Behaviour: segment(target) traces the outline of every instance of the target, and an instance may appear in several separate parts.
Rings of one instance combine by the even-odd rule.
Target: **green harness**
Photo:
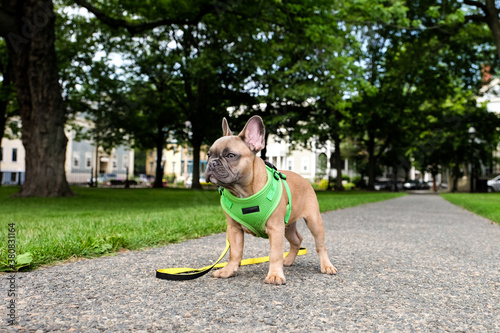
[[[287,224],[291,214],[292,197],[285,175],[273,169],[266,165],[268,179],[266,184],[258,193],[246,198],[240,198],[236,197],[226,190],[225,192],[221,186],[219,190],[221,197],[221,205],[225,212],[236,221],[254,233],[257,237],[268,238],[265,228],[265,224],[280,202],[283,190],[282,181],[285,187],[288,197],[287,211],[284,222]]]

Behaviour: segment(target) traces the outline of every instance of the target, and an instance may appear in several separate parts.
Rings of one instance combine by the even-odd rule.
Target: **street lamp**
[[[476,131],[474,127],[470,127],[468,131],[470,139],[471,145],[471,156],[470,185],[470,193],[474,193],[474,145],[475,135]]]

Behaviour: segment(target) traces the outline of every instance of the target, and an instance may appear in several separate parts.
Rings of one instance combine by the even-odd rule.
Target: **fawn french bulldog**
[[[260,116],[253,116],[247,123],[239,135],[233,135],[224,117],[222,124],[223,136],[214,142],[209,151],[209,156],[205,179],[213,184],[221,187],[221,203],[225,211],[227,222],[227,235],[230,245],[230,259],[225,267],[212,273],[214,277],[225,278],[233,276],[239,268],[243,253],[244,239],[244,232],[270,239],[270,263],[268,275],[263,282],[278,285],[286,283],[283,267],[292,265],[298,253],[302,240],[296,226],[296,221],[303,217],[315,240],[316,250],[319,256],[322,273],[332,275],[338,272],[329,259],[325,245],[325,233],[316,195],[309,182],[299,175],[290,171],[276,171],[266,166],[265,162],[256,154],[264,148],[265,127]],[[290,242],[290,253],[283,259],[285,237]]]

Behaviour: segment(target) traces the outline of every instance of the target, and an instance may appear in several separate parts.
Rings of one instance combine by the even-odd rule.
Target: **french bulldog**
[[[325,235],[323,223],[316,195],[310,183],[298,174],[290,171],[279,171],[285,175],[291,193],[292,205],[289,221],[285,226],[284,222],[289,200],[287,191],[283,190],[279,204],[265,224],[265,232],[268,236],[270,241],[270,259],[269,270],[264,282],[270,284],[281,285],[286,283],[283,266],[292,266],[298,253],[303,238],[297,230],[296,221],[302,217],[305,221],[315,240],[316,250],[319,256],[322,273],[332,275],[337,273],[328,256],[325,244]],[[238,198],[247,198],[258,192],[266,185],[268,176],[265,161],[256,155],[265,147],[265,129],[263,121],[260,116],[253,116],[238,135],[233,135],[225,118],[222,122],[223,136],[214,142],[209,150],[207,167],[205,175],[206,180],[222,188]],[[242,259],[244,243],[244,232],[253,234],[250,230],[239,223],[225,213],[227,221],[227,235],[230,245],[230,257],[227,265],[223,268],[214,272],[211,276],[219,278],[228,278],[236,274]],[[283,259],[285,237],[290,244],[289,254]]]

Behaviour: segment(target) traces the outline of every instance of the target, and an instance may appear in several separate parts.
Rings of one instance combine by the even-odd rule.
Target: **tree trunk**
[[[485,19],[487,24],[490,29],[493,36],[497,52],[498,59],[500,59],[500,28],[499,13],[497,7],[496,9],[495,0],[486,0],[485,9]]]
[[[10,92],[11,88],[10,89],[12,78],[12,63],[9,58],[7,66],[2,72],[2,85],[0,89],[0,143],[5,133],[5,128],[8,117],[7,112],[7,108],[9,101],[9,97],[11,96]]]
[[[393,180],[392,189],[390,189],[394,192],[399,192],[398,185],[398,173],[399,169],[398,165],[394,165],[396,166],[393,166]]]
[[[335,148],[334,153],[335,167],[337,172],[337,176],[335,188],[336,191],[344,191],[344,188],[342,182],[342,162],[340,146],[340,137],[336,132],[333,136]]]
[[[374,139],[371,135],[367,144],[368,160],[368,189],[370,190],[374,190],[374,186],[376,174],[376,167],[375,146],[375,141]]]
[[[1,96],[0,103],[0,148],[1,144],[3,138],[5,134],[5,128],[8,118],[7,109],[11,95],[10,93],[12,81],[12,63],[9,56],[8,62],[5,68],[2,67],[2,84],[0,92],[0,98]],[[3,177],[1,167],[1,158],[0,161],[0,186],[2,185],[2,181]]]
[[[458,188],[459,169],[459,164],[457,163],[456,162],[453,168],[452,175],[453,179],[451,191],[453,193],[457,192]]]
[[[260,157],[265,161],[267,160],[267,147],[269,135],[269,133],[267,130],[265,133],[265,143],[264,147],[261,151],[260,153]]]
[[[163,188],[163,174],[164,174],[163,170],[164,170],[162,163],[163,153],[164,143],[165,145],[164,135],[160,126],[156,137],[156,162],[155,179],[153,184],[153,188]]]
[[[201,144],[202,140],[198,138],[198,136],[193,133],[193,138],[191,141],[193,149],[193,168],[192,185],[191,189],[202,189],[201,185],[199,181],[200,175],[200,158]]]
[[[17,195],[24,197],[38,196],[42,197],[69,196],[73,195],[66,180],[65,165],[67,139],[64,132],[66,117],[65,110],[62,99],[54,44],[55,38],[54,26],[55,18],[52,1],[43,2],[34,0],[23,1],[12,0],[4,2],[4,8],[14,14],[19,34],[11,32],[6,39],[13,68],[13,79],[16,89],[22,124],[22,140],[26,153],[26,172],[24,184]]]

